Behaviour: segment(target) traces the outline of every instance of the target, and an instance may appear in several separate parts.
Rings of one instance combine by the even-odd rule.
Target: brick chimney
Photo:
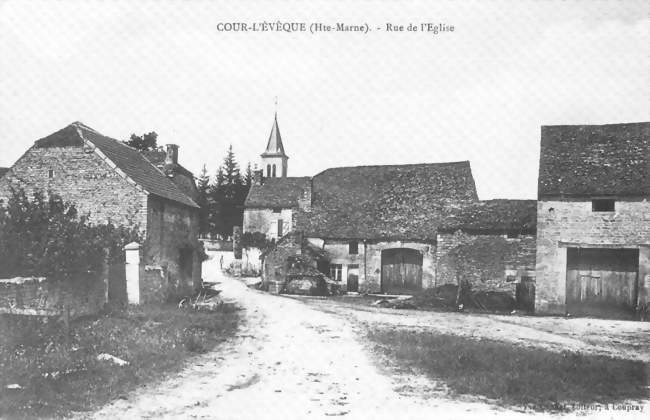
[[[178,150],[179,146],[175,144],[167,144],[166,147],[166,154],[165,163],[166,165],[173,164],[178,164]]]
[[[253,184],[256,185],[262,185],[263,183],[263,170],[255,170],[253,173]]]

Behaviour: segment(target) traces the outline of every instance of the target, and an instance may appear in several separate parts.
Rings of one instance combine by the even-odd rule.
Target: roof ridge
[[[642,125],[646,124],[650,125],[650,121],[637,121],[635,122],[616,123],[594,124],[553,124],[541,125],[541,127],[611,127],[615,126],[636,125]]]
[[[449,166],[467,163],[467,164],[471,164],[469,160],[461,160],[463,161],[441,162],[418,163],[398,164],[374,165],[358,165],[335,167],[327,168],[313,176],[319,175],[329,170],[342,169],[369,168],[390,168],[392,167],[397,168],[401,167],[430,166]]]

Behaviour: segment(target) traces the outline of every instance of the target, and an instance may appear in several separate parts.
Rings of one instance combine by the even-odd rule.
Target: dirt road
[[[158,418],[261,419],[341,418],[350,419],[423,419],[552,417],[545,414],[535,414],[504,410],[482,402],[463,402],[440,398],[427,398],[415,395],[401,395],[396,392],[394,378],[378,369],[356,334],[353,325],[342,318],[308,306],[299,301],[267,294],[248,289],[239,280],[223,279],[222,287],[225,298],[237,301],[245,310],[245,322],[237,336],[212,352],[194,359],[183,372],[161,383],[142,388],[127,399],[115,401],[89,417],[96,418]],[[426,378],[412,377],[412,382],[427,382]]]

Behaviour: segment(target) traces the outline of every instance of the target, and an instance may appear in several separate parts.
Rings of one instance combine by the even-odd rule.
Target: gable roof
[[[3,175],[4,177],[4,174],[8,172],[10,168],[0,167],[0,179]]]
[[[261,155],[264,157],[275,156],[286,156],[283,146],[278,124],[277,119],[277,112],[275,115],[274,121],[265,152]]]
[[[83,146],[85,141],[93,145],[120,170],[128,177],[148,193],[192,207],[199,207],[196,203],[158,169],[138,151],[117,140],[105,136],[78,121],[56,132],[35,142],[36,148],[72,146]]]
[[[314,177],[312,183],[312,204],[310,213],[299,212],[297,219],[298,228],[304,230],[306,235],[327,238],[355,239],[435,240],[438,228],[448,208],[461,205],[461,203],[478,199],[469,161],[458,162],[406,165],[367,166],[335,168],[326,170]]]
[[[442,232],[453,232],[459,230],[470,233],[518,233],[527,234],[536,232],[537,212],[537,200],[494,199],[465,204],[459,207],[450,210],[438,230]]]
[[[283,177],[279,178],[265,178],[262,185],[252,184],[245,201],[245,207],[250,208],[294,208],[298,206],[298,200],[302,195],[304,190],[309,188],[311,181],[309,177]]]
[[[580,125],[542,126],[539,175],[538,184],[538,196],[647,196],[650,192],[650,122],[598,125]]]

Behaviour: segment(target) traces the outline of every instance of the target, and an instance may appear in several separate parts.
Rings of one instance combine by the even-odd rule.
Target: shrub
[[[12,195],[5,207],[0,209],[0,277],[29,276],[42,276],[58,279],[72,278],[75,274],[97,271],[101,269],[108,253],[111,263],[124,259],[122,248],[126,243],[139,240],[136,228],[129,229],[108,224],[100,225],[90,225],[87,216],[80,216],[75,206],[62,200],[58,195],[51,194],[47,197],[40,191],[34,192],[31,201],[23,190],[13,190]]]

